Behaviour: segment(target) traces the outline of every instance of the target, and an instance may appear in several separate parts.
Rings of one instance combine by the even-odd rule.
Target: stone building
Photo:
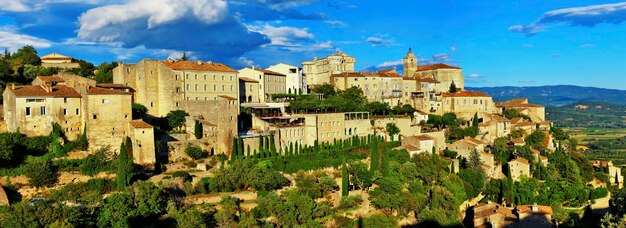
[[[528,160],[524,158],[517,158],[508,162],[508,166],[511,177],[513,181],[520,181],[520,180],[522,176],[531,177],[530,168],[530,164]]]
[[[260,101],[259,94],[259,81],[250,78],[244,77],[239,77],[239,102],[242,103],[259,103]]]
[[[527,98],[518,98],[516,99],[512,99],[506,102],[496,103],[496,106],[503,111],[507,109],[515,109],[520,113],[526,115],[530,118],[532,122],[536,123],[540,123],[546,120],[545,117],[545,107],[543,106],[533,104],[529,104]]]
[[[65,69],[80,68],[80,67],[79,63],[74,61],[73,58],[63,55],[56,53],[50,53],[52,54],[45,55],[41,57],[40,56],[41,61],[41,65],[44,67],[50,67],[61,68]]]
[[[352,87],[360,88],[369,101],[376,101],[388,103],[392,107],[399,104],[402,96],[402,77],[396,73],[364,72],[348,72],[344,73],[334,74],[331,77],[331,83],[335,89],[341,90],[345,90]]]
[[[424,153],[432,153],[432,151],[435,147],[435,143],[436,139],[430,136],[426,135],[417,135],[413,136],[409,136],[402,138],[401,143],[402,148],[407,150],[411,156],[414,155]]]
[[[134,120],[129,122],[129,136],[132,140],[133,153],[132,155],[134,163],[145,164],[152,164],[156,163],[156,155],[154,151],[156,151],[155,147],[154,134],[153,126],[150,125],[141,120]]]
[[[278,63],[280,64],[273,65],[267,68],[268,70],[280,73],[286,75],[286,89],[287,93],[298,94],[307,94],[307,87],[308,89],[306,77],[303,73],[302,68],[282,63]]]
[[[471,119],[476,113],[480,117],[498,112],[492,99],[492,97],[484,93],[475,91],[459,91],[461,92],[451,93],[445,92],[441,94],[442,99],[443,113],[454,112],[457,116],[462,117],[466,119]]]
[[[276,72],[253,67],[251,68],[246,68],[239,70],[239,77],[243,77],[258,81],[258,87],[259,85],[258,94],[259,100],[263,103],[268,102],[272,102],[274,94],[286,94],[286,75]]]
[[[312,61],[306,61],[302,62],[304,76],[305,74],[307,81],[308,86],[316,86],[331,83],[330,78],[332,74],[337,74],[345,72],[354,72],[354,65],[357,59],[342,52],[338,52],[321,59],[317,59],[317,57]]]
[[[135,64],[120,63],[113,71],[113,79],[114,83],[131,87],[135,92],[133,101],[147,107],[147,114],[157,117],[162,117],[174,110],[184,110],[192,104],[199,104],[194,101],[213,101],[218,100],[220,96],[225,96],[235,98],[239,97],[239,81],[235,70],[223,64],[218,63],[197,61],[198,62],[169,60],[162,61],[145,59]],[[207,107],[212,102],[208,102],[202,106]]]
[[[546,206],[534,204],[532,205],[519,205],[515,207],[515,211],[518,215],[519,225],[521,227],[529,227],[544,228],[542,227],[548,228],[552,226],[552,219],[553,211],[550,206]]]
[[[508,119],[498,115],[492,114],[493,115],[488,115],[483,118],[483,122],[479,124],[479,134],[475,137],[486,142],[492,143],[496,138],[508,136],[512,130],[511,121]]]
[[[18,86],[12,85],[7,87],[3,94],[4,102],[4,119],[7,124],[7,130],[12,132],[18,131],[29,136],[41,136],[51,134],[53,123],[58,123],[68,139],[73,140],[86,131],[90,151],[109,146],[113,152],[117,153],[121,144],[126,137],[130,137],[133,142],[140,140],[145,147],[136,150],[135,163],[142,164],[153,164],[155,155],[153,129],[149,128],[143,130],[145,135],[133,134],[133,130],[128,123],[132,122],[132,93],[120,85],[117,89],[98,87],[93,80],[87,79],[74,75],[38,76],[31,86]]]
[[[474,215],[473,219],[474,227],[510,227],[514,225],[517,221],[517,216],[513,213],[513,209],[507,208],[504,206],[490,201],[488,202],[481,202],[473,207]]]

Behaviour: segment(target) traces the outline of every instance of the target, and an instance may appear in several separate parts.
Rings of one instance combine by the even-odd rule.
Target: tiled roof
[[[511,162],[515,162],[523,164],[529,165],[529,161],[528,160],[524,158],[519,157],[515,159],[510,161]]]
[[[413,138],[420,141],[433,140],[434,140],[434,138],[430,136],[426,135],[418,135],[416,136],[410,136]]]
[[[518,213],[534,213],[532,210],[533,205],[519,205],[515,208]],[[551,207],[549,206],[537,205],[538,211],[535,213],[544,214],[553,214],[553,211]]]
[[[401,146],[405,149],[410,152],[411,151],[418,151],[419,149],[418,147],[411,145],[403,145],[405,146]]]
[[[46,83],[57,82],[64,82],[66,81],[62,78],[57,76],[37,76],[36,79],[38,79]]]
[[[245,77],[239,77],[239,80],[242,81],[247,82],[258,83],[259,81],[249,78]]]
[[[492,97],[482,92],[476,91],[459,91],[461,92],[451,93],[446,93],[448,92],[442,93],[443,98],[444,97]]]
[[[45,85],[34,85],[32,86],[15,86],[15,89],[11,86],[7,86],[7,90],[8,89],[17,97],[76,97],[80,98],[81,96],[76,90],[70,87],[63,85],[58,85],[51,87],[52,91],[48,92],[42,87]]]
[[[525,144],[525,140],[524,139],[520,137],[521,138],[513,138],[509,140],[515,144]]]
[[[535,123],[529,122],[522,122],[515,124],[516,127],[520,127],[531,126],[535,126]]]
[[[264,74],[276,75],[281,76],[286,76],[286,75],[276,72],[272,71],[259,68],[258,68],[256,69],[255,70],[265,73]]]
[[[89,87],[88,94],[91,95],[133,95],[131,94],[133,93],[120,90],[118,90],[110,88]]]
[[[512,118],[511,121],[512,124],[516,124],[524,120],[523,119],[522,117],[514,117],[516,118]]]
[[[130,124],[135,128],[153,128],[153,126],[141,120],[132,120],[134,121],[130,121]]]
[[[65,60],[72,59],[72,58],[67,56],[56,53],[50,53],[50,54],[42,56],[40,59],[45,60]]]
[[[402,77],[398,74],[391,74],[387,73],[387,74],[372,72],[342,72],[344,73],[335,74],[331,75],[331,78],[338,77],[381,77],[396,78],[400,78]]]
[[[179,61],[170,60],[161,61],[162,63],[172,69],[177,70],[186,70],[209,71],[231,72],[235,72],[237,71],[231,68],[226,65],[220,63],[204,62]]]
[[[389,69],[381,70],[377,71],[378,74],[382,74],[390,77],[403,77],[397,73],[395,69],[391,68],[393,69]]]
[[[437,69],[462,69],[459,67],[451,66],[446,64],[440,63],[436,64],[434,64],[418,66],[416,67],[416,71],[434,70]]]
[[[235,98],[230,96],[222,95],[218,95],[218,97],[223,98],[229,100],[238,100]]]
[[[532,108],[545,107],[543,106],[533,104],[529,104],[527,98],[517,98],[504,102],[496,103],[496,106],[500,107],[511,108]]]
[[[106,88],[117,88],[122,89],[129,88],[131,87],[121,84],[105,83],[104,83],[97,84],[97,87]]]
[[[469,143],[476,145],[482,145],[480,144],[486,145],[486,143],[480,140],[473,138],[469,137],[465,137],[463,140]]]

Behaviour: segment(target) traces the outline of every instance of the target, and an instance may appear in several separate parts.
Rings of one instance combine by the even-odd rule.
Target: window
[[[67,110],[65,107],[63,110],[63,114],[64,116],[67,115]]]
[[[216,87],[217,88],[215,84],[214,86],[214,91],[216,91]]]
[[[207,91],[208,86],[206,85],[204,85],[204,91]]]
[[[180,93],[180,88],[178,86],[176,89],[176,93]]]
[[[64,103],[68,103],[68,98],[64,98]]]
[[[31,108],[30,107],[26,107],[26,116],[30,116],[31,114]]]
[[[230,75],[230,81],[234,80],[233,79],[232,75],[231,77]]]
[[[222,85],[222,91],[225,91],[225,85]]]
[[[76,115],[80,115],[80,110],[78,107],[76,110]]]
[[[45,106],[41,106],[40,109],[40,114],[42,115],[46,115],[46,107]]]
[[[186,86],[186,91],[190,91],[190,86],[188,83]]]
[[[221,78],[222,82],[224,80],[224,76],[222,76]]]
[[[196,73],[195,75],[195,80],[199,79],[198,78],[198,75]]]
[[[234,86],[232,84],[230,87],[230,91],[234,91]]]
[[[207,80],[207,75],[204,75],[204,80]]]
[[[93,117],[93,119],[97,119],[97,115],[95,114],[91,117]]]
[[[179,80],[179,78],[177,74],[175,76],[176,81],[177,80]]]
[[[110,102],[110,100],[108,99],[102,99],[102,104],[109,104]]]
[[[216,80],[216,76],[214,74],[213,76],[213,80]]]
[[[195,87],[195,91],[198,91],[198,85],[196,83]]]
[[[184,78],[189,79],[189,74],[186,74],[186,77]]]
[[[178,107],[179,106],[179,102],[176,102],[176,107]]]

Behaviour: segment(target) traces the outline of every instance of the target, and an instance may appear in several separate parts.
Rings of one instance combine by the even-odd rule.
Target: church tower
[[[403,77],[412,77],[414,76],[417,65],[418,59],[413,53],[410,47],[409,50],[406,55],[403,59]]]

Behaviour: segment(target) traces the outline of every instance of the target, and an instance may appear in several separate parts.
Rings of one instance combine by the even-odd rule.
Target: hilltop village
[[[499,103],[483,92],[466,90],[462,67],[440,63],[421,65],[410,48],[403,58],[402,71],[388,69],[371,72],[355,72],[357,58],[342,52],[304,62],[299,66],[280,63],[264,68],[252,66],[237,70],[221,63],[180,59],[144,59],[136,63],[118,63],[111,70],[111,82],[104,83],[71,70],[82,67],[74,58],[55,53],[40,57],[41,67],[59,69],[54,74],[37,76],[27,83],[8,83],[3,91],[4,146],[15,152],[23,149],[23,155],[4,156],[2,175],[8,182],[0,196],[0,203],[6,205],[17,201],[10,195],[20,195],[22,201],[62,202],[96,209],[103,214],[91,215],[95,225],[103,227],[133,225],[142,217],[158,221],[168,218],[179,226],[195,215],[209,216],[198,224],[209,221],[220,226],[260,226],[270,224],[277,226],[317,225],[344,227],[362,220],[371,227],[435,223],[440,225],[471,224],[476,227],[547,225],[570,222],[562,207],[576,208],[595,205],[595,199],[609,199],[607,191],[622,188],[624,180],[621,170],[610,162],[590,161],[576,150],[575,142],[545,119],[545,108],[522,97]],[[279,202],[300,202],[290,207],[301,213],[306,202],[311,214],[289,219]],[[143,202],[141,191],[157,191],[160,198],[153,202]],[[114,199],[130,212],[144,209],[143,214],[117,214]],[[100,187],[96,189],[80,185],[97,181]],[[59,221],[82,227],[82,221],[66,220]],[[218,205],[219,209],[197,208],[206,204]],[[24,143],[9,144],[6,138],[20,140]],[[98,199],[78,202],[77,198],[94,197]],[[24,164],[14,164],[18,157],[25,159]],[[119,197],[126,188],[136,190]],[[20,221],[20,214],[14,214],[11,220]],[[55,175],[38,175],[53,170]]]

